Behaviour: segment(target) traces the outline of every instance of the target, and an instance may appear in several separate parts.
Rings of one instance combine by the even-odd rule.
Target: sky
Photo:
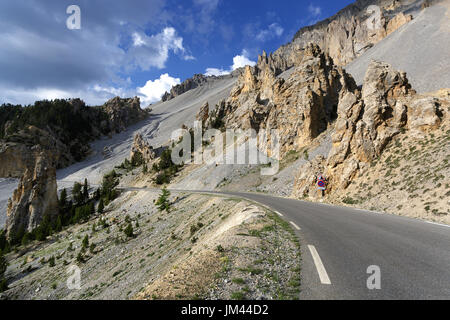
[[[294,0],[134,0],[4,0],[0,2],[0,103],[31,104],[37,100],[63,98],[80,98],[90,105],[100,105],[115,96],[128,97],[140,96],[142,108],[160,100],[161,96],[173,86],[198,73],[209,75],[219,75],[226,74],[237,68],[254,64],[262,51],[271,52],[291,41],[294,35],[301,27],[313,24],[334,14],[354,1],[348,0],[316,0],[310,1]],[[79,7],[79,13],[72,9],[71,4]]]

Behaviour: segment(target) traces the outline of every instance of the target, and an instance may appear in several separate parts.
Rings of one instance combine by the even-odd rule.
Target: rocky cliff
[[[30,232],[37,227],[45,216],[52,218],[58,214],[57,188],[56,177],[56,170],[46,152],[36,148],[29,151],[30,159],[24,173],[20,180],[18,187],[14,192],[12,197],[9,201],[7,209],[7,217],[6,228],[8,237],[13,237],[21,232],[27,231]]]
[[[316,190],[313,179],[318,173],[324,173],[329,179],[329,193],[345,190],[348,187],[359,172],[368,168],[370,164],[378,159],[395,136],[401,133],[411,136],[420,137],[423,133],[439,129],[441,124],[448,118],[448,108],[450,101],[449,97],[427,96],[419,95],[411,88],[405,73],[393,69],[390,65],[377,61],[372,61],[367,71],[362,89],[350,90],[344,92],[338,106],[338,117],[332,137],[333,147],[327,159],[319,157],[300,169],[295,185],[293,194],[299,198]]]
[[[140,108],[140,102],[139,98],[124,99],[117,97],[110,100],[100,107],[88,107],[82,100],[78,99],[37,102],[33,107],[18,107],[17,115],[11,116],[11,120],[6,121],[4,127],[4,138],[0,140],[0,177],[11,177],[20,178],[27,167],[34,163],[34,157],[29,157],[29,150],[38,146],[47,153],[49,159],[57,169],[66,167],[86,157],[90,151],[89,142],[104,135],[109,135],[123,131],[129,126],[138,122],[148,117],[148,113]],[[35,119],[44,119],[39,121]]]
[[[180,84],[175,86],[171,88],[170,92],[167,92],[163,95],[162,100],[163,102],[168,101],[188,91],[196,88],[206,83],[207,81],[207,77],[201,74],[197,74],[193,76],[193,77],[186,80]]]
[[[110,100],[101,107],[87,107],[80,99],[37,102],[34,106],[16,108],[17,113],[11,120],[5,121],[5,132],[4,139],[0,141],[0,177],[11,177],[20,178],[20,182],[8,204],[7,213],[7,232],[8,236],[16,234],[20,231],[31,231],[39,225],[45,215],[51,217],[58,214],[56,176],[56,169],[65,167],[85,157],[90,151],[89,142],[103,134],[110,134],[122,131],[131,125],[147,117],[148,113],[140,108],[139,98],[124,99],[117,97]],[[145,157],[152,157],[151,149],[142,151]]]
[[[296,52],[311,42],[320,46],[334,61],[337,65],[342,66],[346,65],[361,55],[388,35],[413,19],[413,15],[407,12],[416,12],[427,6],[431,5],[430,1],[426,0],[357,0],[333,16],[314,25],[300,29],[294,37],[293,41],[277,50],[274,54],[275,60],[284,60],[286,65],[293,65],[295,60]]]
[[[348,90],[356,90],[356,86],[352,78],[341,68],[336,66],[328,55],[323,53],[317,45],[311,44],[298,52],[295,65],[288,73],[277,74],[272,58],[264,53],[259,59],[256,67],[247,67],[232,91],[229,98],[219,104],[212,113],[212,118],[209,123],[216,123],[218,117],[227,128],[252,129],[256,131],[278,129],[280,138],[281,155],[294,149],[298,150],[307,145],[322,132],[326,130],[331,122],[337,118],[337,108],[340,96]]]
[[[140,107],[140,97],[128,98],[124,98],[116,97],[106,102],[101,108],[105,112],[107,116],[107,120],[102,124],[108,126],[110,132],[114,133],[118,133],[124,131],[127,127],[140,121],[145,119],[148,115],[148,113]]]

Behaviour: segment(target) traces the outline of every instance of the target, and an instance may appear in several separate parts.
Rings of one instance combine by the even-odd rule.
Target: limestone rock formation
[[[409,129],[410,134],[418,134],[422,132],[437,129],[447,114],[447,107],[443,108],[443,104],[448,106],[450,99],[417,95],[409,83],[405,73],[393,69],[390,65],[377,61],[372,61],[366,73],[362,90],[349,90],[342,95],[338,107],[338,118],[335,124],[335,131],[332,137],[333,147],[326,161],[321,161],[325,174],[330,180],[329,188],[331,192],[346,189],[360,169],[365,168],[372,161],[379,157],[393,137]],[[315,173],[304,174],[310,169],[302,167],[296,180],[293,194],[298,197],[302,196],[310,185],[309,177]]]
[[[102,107],[106,113],[108,117],[109,121],[109,125],[110,131],[118,133],[125,130],[129,126],[138,122],[145,119],[148,115],[147,111],[142,110],[140,106],[140,97],[128,98],[124,98],[116,97],[106,102]]]
[[[69,145],[62,143],[55,134],[50,131],[43,130],[33,126],[27,126],[27,127],[8,137],[8,141],[4,141],[0,140],[0,162],[2,165],[0,168],[0,177],[9,177],[20,178],[23,174],[26,168],[33,165],[35,161],[35,157],[31,149],[38,147],[46,151],[48,156],[53,163],[59,168],[67,166],[76,161],[70,151],[72,147],[77,147],[79,152],[87,153],[89,146],[79,146],[75,140]]]
[[[56,179],[56,170],[45,151],[36,150],[32,150],[35,157],[34,164],[27,167],[22,177],[18,186],[8,204],[6,228],[8,237],[16,235],[21,231],[28,231],[30,232],[38,226],[46,215],[51,218],[58,214],[57,188]]]
[[[410,14],[406,14],[406,15],[402,12],[398,13],[394,18],[389,21],[386,27],[386,34],[388,35],[392,33],[398,29],[405,24],[413,20],[413,16]]]
[[[396,30],[404,24],[409,22],[413,17],[409,14],[403,14],[409,9],[428,1],[418,0],[357,0],[333,16],[314,25],[300,29],[296,34],[292,42],[278,49],[273,55],[273,58],[276,62],[282,60],[284,65],[289,66],[294,65],[296,58],[296,52],[311,42],[320,46],[334,61],[339,66],[344,66],[363,54],[365,52],[388,35]],[[380,16],[378,16],[377,10],[370,7],[374,5],[379,7]]]
[[[264,53],[258,60],[258,64],[254,67],[247,67],[226,101],[220,103],[212,113],[213,119],[220,115],[226,128],[253,129],[257,131],[265,130],[268,137],[272,128],[279,131],[281,155],[291,150],[298,150],[305,146],[321,133],[326,130],[330,122],[336,118],[337,107],[340,95],[350,89],[354,90],[356,86],[352,78],[341,68],[335,66],[331,58],[322,52],[317,45],[311,44],[298,53],[298,59],[295,67],[291,68],[287,74],[276,74],[283,70],[275,68],[272,59]]]
[[[196,120],[202,123],[203,128],[205,128],[206,123],[209,117],[209,103],[207,102],[205,102],[200,109],[196,116]]]
[[[135,154],[140,153],[142,156],[145,163],[148,163],[156,158],[156,153],[153,148],[153,147],[149,145],[147,141],[145,141],[141,134],[135,134],[131,152],[130,157],[132,159],[134,158]]]
[[[202,85],[207,82],[207,77],[201,74],[197,74],[193,76],[193,77],[186,80],[180,84],[173,87],[170,91],[165,93],[162,98],[162,102],[168,101],[188,91],[196,88]]]

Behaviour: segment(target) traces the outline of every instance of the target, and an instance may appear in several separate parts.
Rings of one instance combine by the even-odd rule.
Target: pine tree
[[[83,188],[83,194],[84,200],[88,200],[89,198],[88,186],[88,182],[87,178],[85,178]]]
[[[104,205],[103,198],[101,198],[98,206],[97,212],[100,214],[102,214],[104,211]]]
[[[76,182],[75,181],[72,191],[72,195],[74,200],[77,205],[81,205],[84,201],[84,197],[82,191],[82,186],[80,183]]]
[[[61,216],[58,216],[57,219],[56,224],[55,231],[59,232],[62,231],[62,223]]]
[[[67,191],[65,188],[61,191],[59,201],[59,206],[60,210],[62,210],[66,208],[67,204]]]
[[[24,246],[28,245],[28,244],[30,241],[30,233],[26,232],[22,238],[21,243]]]
[[[89,205],[90,215],[91,215],[95,214],[96,210],[95,209],[95,205],[92,201]]]
[[[170,193],[165,187],[162,189],[162,193],[159,197],[156,203],[156,206],[157,204],[159,210],[162,211],[166,210],[166,212],[169,212],[170,208],[170,203],[169,199]]]
[[[88,235],[86,235],[83,240],[82,243],[82,247],[83,249],[87,249],[89,245],[89,240]]]

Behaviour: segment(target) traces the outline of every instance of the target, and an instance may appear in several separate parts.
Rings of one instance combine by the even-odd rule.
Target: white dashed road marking
[[[321,283],[324,284],[331,285],[331,282],[326,271],[324,266],[318,253],[316,249],[313,245],[308,245],[308,247],[310,251],[314,261]]]

